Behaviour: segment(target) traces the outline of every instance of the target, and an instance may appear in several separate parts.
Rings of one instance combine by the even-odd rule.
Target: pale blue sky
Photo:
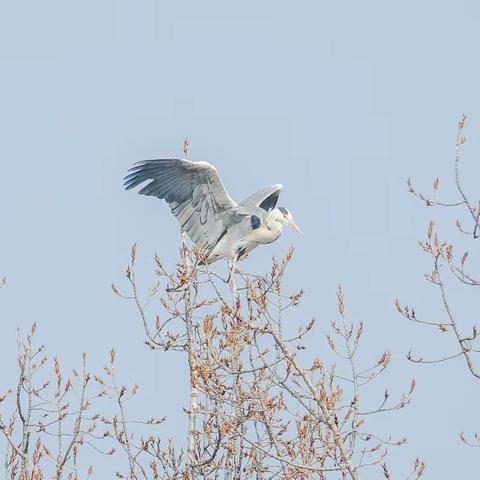
[[[69,366],[76,364],[83,349],[89,351],[92,367],[100,367],[112,345],[117,349],[125,382],[137,380],[144,389],[138,409],[172,417],[169,433],[184,427],[174,420],[186,403],[184,382],[179,380],[180,358],[146,351],[133,306],[111,295],[110,284],[120,279],[133,241],[139,241],[140,276],[147,286],[155,251],[173,265],[177,257],[178,229],[165,204],[122,190],[122,177],[134,160],[180,155],[184,137],[191,139],[191,158],[216,163],[232,198],[242,199],[265,184],[284,183],[280,204],[290,208],[306,235],[302,238],[288,231],[276,244],[257,249],[248,261],[249,269],[264,271],[272,254],[281,255],[292,242],[298,250],[288,284],[306,289],[303,317],[317,316],[325,325],[335,313],[335,288],[340,281],[344,286],[351,317],[364,320],[368,331],[363,354],[372,358],[388,347],[395,359],[387,381],[396,393],[415,375],[419,387],[410,410],[386,416],[377,429],[410,438],[410,444],[392,455],[392,470],[405,473],[417,455],[428,463],[426,479],[469,478],[478,470],[478,452],[459,444],[457,431],[480,429],[478,389],[460,362],[432,368],[411,366],[402,355],[411,348],[433,354],[438,336],[401,320],[391,306],[396,295],[432,315],[440,312],[437,295],[421,279],[429,264],[415,246],[433,212],[422,209],[406,192],[405,180],[410,175],[427,188],[438,173],[449,191],[456,122],[462,111],[470,114],[465,164],[470,180],[479,177],[480,120],[478,48],[480,37],[480,3],[472,1],[337,1],[162,2],[158,1],[0,1],[0,6],[0,156],[2,160],[0,274],[8,275],[9,287],[0,292],[1,343],[0,366],[2,385],[14,379],[16,326],[39,322],[41,340]]]

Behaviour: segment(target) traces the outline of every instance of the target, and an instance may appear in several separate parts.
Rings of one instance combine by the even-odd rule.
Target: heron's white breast
[[[210,262],[226,257],[232,259],[243,249],[248,253],[260,244],[267,244],[276,240],[281,235],[281,225],[278,223],[278,228],[274,229],[268,228],[264,222],[259,228],[252,230],[248,222],[248,228],[244,228],[240,225],[236,228],[232,228],[222,237],[209,256]]]

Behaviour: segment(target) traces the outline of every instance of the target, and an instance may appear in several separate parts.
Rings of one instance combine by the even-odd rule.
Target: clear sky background
[[[442,314],[437,293],[421,279],[430,264],[416,246],[434,212],[423,207],[407,194],[405,182],[409,175],[427,189],[438,174],[447,193],[452,191],[452,166],[457,119],[463,111],[470,114],[464,165],[469,192],[478,192],[480,137],[480,69],[477,61],[480,36],[480,3],[473,1],[295,1],[81,1],[0,1],[0,223],[0,274],[8,276],[8,287],[0,291],[0,380],[4,387],[15,378],[15,330],[38,321],[41,341],[69,367],[79,364],[81,351],[88,350],[92,369],[101,367],[115,346],[123,382],[139,382],[143,389],[134,411],[171,417],[164,434],[181,435],[186,425],[180,409],[188,403],[182,356],[148,351],[142,343],[142,329],[133,306],[111,294],[110,283],[120,282],[132,242],[139,241],[139,281],[147,287],[153,275],[152,255],[157,252],[172,266],[178,257],[178,226],[163,202],[122,190],[122,177],[133,162],[147,158],[181,156],[183,138],[190,137],[190,158],[215,163],[232,198],[240,200],[264,185],[284,183],[280,204],[289,208],[306,234],[302,238],[287,230],[277,243],[257,249],[247,261],[248,269],[264,272],[273,254],[280,255],[293,243],[298,251],[288,279],[291,289],[305,287],[306,297],[298,321],[316,316],[322,326],[311,346],[323,355],[323,331],[335,312],[335,288],[340,281],[344,287],[350,316],[365,323],[368,332],[362,348],[365,360],[388,348],[393,354],[393,368],[377,385],[380,393],[386,385],[399,394],[414,376],[419,386],[411,408],[396,415],[386,415],[375,424],[378,432],[409,437],[410,443],[392,454],[392,472],[407,473],[416,455],[427,461],[426,479],[472,478],[478,471],[478,452],[459,443],[458,432],[480,430],[479,389],[461,361],[442,366],[418,367],[406,362],[404,355],[410,348],[426,356],[452,350],[445,338],[401,319],[392,307],[397,296],[432,318]],[[468,299],[463,289],[457,292],[463,313],[468,314]],[[446,230],[455,218],[443,216]]]

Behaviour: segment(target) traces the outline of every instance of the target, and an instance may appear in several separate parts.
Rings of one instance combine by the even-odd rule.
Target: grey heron
[[[300,228],[296,225],[290,212],[285,208],[276,206],[282,185],[278,184],[265,187],[237,204],[227,193],[215,167],[207,162],[196,162],[185,159],[155,159],[135,163],[125,178],[124,186],[128,190],[150,181],[139,190],[139,194],[158,197],[168,203],[181,228],[195,245],[203,250],[208,264],[226,257],[229,267],[229,281],[233,281],[237,262],[259,245],[272,243],[281,235],[284,224],[301,233]]]

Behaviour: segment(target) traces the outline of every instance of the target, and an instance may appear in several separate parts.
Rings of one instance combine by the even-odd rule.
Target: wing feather
[[[156,197],[166,200],[182,228],[196,245],[203,248],[210,245],[215,245],[225,229],[225,221],[230,211],[237,206],[226,191],[215,167],[207,162],[193,162],[188,160],[170,159],[159,159],[139,162],[132,167],[125,179],[124,187],[128,190],[150,181],[140,189],[139,194]]]
[[[263,188],[257,192],[253,194],[239,204],[242,206],[251,207],[259,207],[267,211],[274,209],[277,203],[279,195],[284,185],[279,184],[275,184]]]

